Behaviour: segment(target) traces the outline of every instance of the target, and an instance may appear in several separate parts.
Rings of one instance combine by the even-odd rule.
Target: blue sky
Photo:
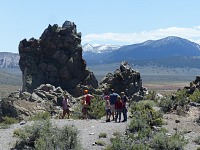
[[[73,21],[77,26],[77,31],[82,33],[82,46],[86,43],[95,44],[109,44],[124,45],[138,43],[148,40],[154,40],[169,36],[177,36],[185,38],[200,44],[200,0],[122,0],[78,0],[74,1],[70,0],[36,0],[32,1],[22,0],[0,0],[0,52],[6,51],[18,53],[18,43],[25,38],[29,39],[32,37],[38,39],[42,33],[49,25],[57,24],[61,27],[65,20]]]

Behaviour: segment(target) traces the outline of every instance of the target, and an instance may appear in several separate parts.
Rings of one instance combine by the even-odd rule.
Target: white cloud
[[[126,34],[122,33],[111,33],[93,34],[89,34],[83,37],[82,40],[83,43],[97,43],[106,44],[110,43],[111,44],[115,44],[120,43],[125,45],[126,44],[131,44],[143,42],[149,40],[155,40],[163,38],[169,36],[176,36],[180,37],[185,38],[192,41],[200,44],[200,26],[195,26],[197,27],[189,28],[185,28],[173,27],[162,29],[155,30],[151,31],[145,31],[138,33],[130,33]]]

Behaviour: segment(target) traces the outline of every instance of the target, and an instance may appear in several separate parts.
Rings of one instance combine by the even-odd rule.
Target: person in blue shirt
[[[111,89],[111,92],[109,96],[110,106],[111,110],[111,114],[113,118],[113,122],[115,119],[115,103],[117,102],[117,98],[120,96],[118,94],[114,92],[114,89]]]

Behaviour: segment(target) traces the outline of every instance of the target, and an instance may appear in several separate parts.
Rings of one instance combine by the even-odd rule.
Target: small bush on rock
[[[193,94],[189,96],[189,99],[193,102],[195,102],[200,103],[200,91],[199,90],[195,90]]]

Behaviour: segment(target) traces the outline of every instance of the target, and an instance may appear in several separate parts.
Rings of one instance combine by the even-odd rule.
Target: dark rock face
[[[195,90],[200,90],[200,76],[196,76],[196,79],[194,81],[190,82],[190,85],[188,86],[183,87],[186,89],[188,94],[193,94]]]
[[[51,84],[57,87],[60,86],[63,90],[67,90],[71,94],[78,97],[80,92],[77,89],[78,86],[83,85],[90,85],[94,88],[97,88],[98,83],[93,73],[88,70],[87,71],[85,59],[83,61],[82,54],[81,37],[81,33],[77,33],[76,26],[73,22],[65,21],[62,27],[60,27],[56,24],[52,26],[50,25],[44,31],[41,36],[39,40],[32,38],[28,41],[25,39],[20,41],[19,48],[19,54],[20,56],[19,65],[22,72],[23,80],[23,90],[26,91],[31,92],[35,89],[42,84]]]
[[[107,74],[106,77],[104,77],[100,83],[100,85],[101,87],[109,90],[113,88],[115,91],[115,92],[119,93],[123,91],[124,91],[127,96],[133,96],[133,93],[135,98],[137,94],[143,96],[144,94],[144,89],[142,86],[142,80],[139,72],[133,70],[130,65],[126,62],[122,62],[120,66],[120,69],[117,69],[114,73],[114,75],[110,73]]]

